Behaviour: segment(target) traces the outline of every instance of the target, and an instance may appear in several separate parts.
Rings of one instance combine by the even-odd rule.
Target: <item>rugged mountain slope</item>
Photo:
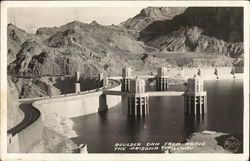
[[[200,52],[210,54],[219,54],[228,56],[233,57],[241,57],[243,53],[243,9],[239,7],[207,7],[199,8],[195,7],[191,7],[186,9],[184,13],[176,16],[172,20],[160,21],[156,21],[152,23],[142,31],[141,30],[140,40],[144,41],[147,45],[155,47],[160,49],[164,51],[170,51],[168,52],[177,51],[182,52],[189,51]]]
[[[134,17],[127,20],[121,23],[120,26],[122,26],[124,28],[132,30],[140,31],[144,29],[153,22],[160,20],[169,20],[176,16],[184,12],[186,8],[184,7],[147,7],[149,8],[142,9],[139,14]]]
[[[182,26],[186,26],[191,27],[196,26],[204,30],[204,34],[208,36],[212,36],[225,41],[234,42],[243,42],[243,8],[239,7],[191,7],[186,9],[184,13],[174,17],[172,20],[160,21],[156,21],[148,26],[144,31],[161,33],[168,34],[179,29]],[[142,33],[142,37],[144,36]]]
[[[166,35],[162,35],[158,37],[147,42],[147,44],[154,47],[159,49],[164,52],[199,52],[207,54],[216,55],[224,55],[229,57],[236,58],[241,57],[243,53],[243,43],[241,42],[228,42],[208,36],[204,35],[204,31],[200,28],[196,27],[183,27],[178,30]]]
[[[18,53],[19,53],[21,49],[28,45],[27,42],[25,45],[25,41],[29,40],[27,39],[36,41],[40,44],[42,44],[42,41],[47,37],[43,36],[37,37],[35,35],[27,33],[23,30],[12,24],[9,24],[7,28],[7,42],[8,50],[7,63],[9,64],[17,59],[16,58],[16,57]]]
[[[80,70],[82,74],[95,75],[99,72],[110,73],[117,73],[116,67],[117,68],[127,65],[126,60],[135,58],[139,54],[143,53],[145,51],[143,43],[138,41],[125,31],[109,27],[102,26],[95,22],[87,24],[76,21],[57,28],[38,29],[37,34],[30,37],[25,33],[21,36],[23,40],[15,47],[12,45],[8,45],[9,49],[15,48],[16,54],[16,59],[9,64],[8,69],[9,73],[14,74],[36,75],[57,74],[73,74],[76,70]],[[19,30],[15,27],[14,31]]]
[[[19,98],[24,98],[41,97],[54,95],[58,95],[61,94],[60,87],[59,89],[55,87],[55,85],[46,78],[30,79],[18,78],[12,79],[18,93]]]
[[[98,72],[102,72],[107,75],[115,75],[120,74],[122,67],[129,66],[136,70],[140,70],[144,68],[154,70],[159,65],[159,61],[173,67],[180,66],[176,57],[174,61],[167,62],[167,57],[166,59],[156,56],[163,53],[174,52],[191,52],[215,55],[220,55],[232,58],[240,58],[235,61],[232,59],[225,62],[220,61],[219,65],[228,66],[238,64],[243,54],[243,31],[242,8],[229,8],[225,7],[205,8],[168,8],[164,7],[160,8],[150,7],[140,11],[142,12],[130,20],[123,23],[122,25],[131,24],[126,26],[131,29],[135,25],[142,26],[147,26],[140,34],[140,41],[131,35],[131,31],[117,26],[103,26],[94,21],[89,24],[75,21],[59,27],[47,28],[41,28],[37,30],[36,34],[29,34],[13,25],[8,25],[8,70],[9,74],[39,75],[56,74],[73,74],[77,70],[84,74],[95,76]],[[202,65],[212,66],[219,63],[209,62]],[[190,61],[185,63],[184,65],[190,66]],[[214,60],[219,57],[211,58],[209,60]],[[139,19],[144,21],[141,25]],[[189,53],[188,57],[193,55]],[[148,17],[151,21],[147,21]],[[161,20],[165,18],[169,20]]]
[[[8,51],[7,63],[9,64],[10,63],[14,60],[16,59],[16,54],[21,48],[21,46],[28,37],[28,34],[23,30],[22,30],[11,24],[9,24],[8,27],[7,33]]]

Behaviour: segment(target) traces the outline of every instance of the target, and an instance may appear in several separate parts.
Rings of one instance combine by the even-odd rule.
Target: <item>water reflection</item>
[[[191,115],[185,115],[184,117],[185,131],[188,133],[186,134],[190,134],[196,131],[200,131],[201,127],[203,127],[205,123],[205,120],[206,116],[204,115],[199,115],[195,116]]]
[[[150,142],[158,142],[162,144],[168,141],[175,142],[183,142],[191,134],[197,131],[210,130],[234,134],[243,134],[243,82],[238,80],[226,80],[224,81],[205,81],[205,85],[204,87],[207,92],[208,104],[208,111],[204,116],[196,117],[188,116],[184,114],[184,101],[183,97],[153,97],[149,99],[149,115],[141,118],[128,116],[127,111],[126,100],[123,99],[122,103],[108,110],[86,116],[79,117],[72,119],[75,124],[74,129],[77,133],[80,136],[72,140],[78,144],[87,143],[89,152],[107,153],[115,153],[114,148],[115,143],[134,143],[139,142],[143,144]],[[171,86],[171,90],[181,90],[186,89],[184,85],[180,86]],[[154,152],[161,152],[160,150]]]

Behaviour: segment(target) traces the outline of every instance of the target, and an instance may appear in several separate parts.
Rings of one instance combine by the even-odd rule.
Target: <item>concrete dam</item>
[[[121,77],[109,77],[105,78],[101,72],[97,77],[81,77],[79,72],[76,72],[73,81],[68,81],[72,91],[64,90],[62,95],[19,100],[23,105],[19,107],[25,115],[25,118],[16,126],[8,130],[8,152],[17,152],[26,153],[30,151],[34,145],[42,141],[43,137],[43,123],[49,115],[53,113],[68,118],[82,116],[106,110],[113,107],[121,102],[122,96],[126,99],[127,105],[127,114],[131,116],[145,116],[149,114],[149,97],[168,96],[184,96],[184,112],[189,115],[197,116],[202,115],[207,112],[207,93],[203,89],[203,80],[201,75],[201,71],[193,71],[192,74],[195,73],[195,76],[187,79],[187,91],[169,91],[169,85],[166,67],[162,67],[157,70],[157,75],[134,77],[132,76],[130,68],[123,68]],[[156,80],[155,91],[146,91],[145,86],[145,79],[149,78]],[[217,71],[212,74],[214,79],[223,78],[223,76]],[[238,77],[236,73],[226,74],[227,79],[229,77]],[[63,81],[66,78],[62,77]],[[42,146],[40,150],[44,149]],[[65,93],[72,92],[69,94]],[[51,79],[53,82],[53,77]]]
[[[97,112],[105,110],[109,108],[113,107],[121,102],[121,96],[107,96],[103,94],[104,89],[112,90],[113,91],[120,90],[121,88],[119,81],[111,80],[108,84],[104,84],[105,82],[102,77],[86,78],[80,78],[79,73],[76,73],[75,78],[77,78],[75,81],[75,93],[65,94],[60,95],[56,96],[21,99],[18,101],[22,104],[19,107],[25,116],[23,120],[18,124],[12,128],[7,131],[8,143],[7,150],[11,153],[26,153],[30,152],[33,147],[37,144],[43,140],[43,122],[47,119],[48,115],[53,113],[64,117],[69,118],[86,115]],[[82,88],[89,89],[91,86],[96,88],[89,90],[81,92]],[[41,145],[37,150],[37,152],[43,152],[43,148]],[[86,85],[87,83],[88,87],[80,87]]]

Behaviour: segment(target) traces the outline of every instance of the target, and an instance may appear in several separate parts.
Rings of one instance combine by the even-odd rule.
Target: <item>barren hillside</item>
[[[147,26],[156,21],[170,20],[171,19],[177,15],[181,14],[182,13],[186,10],[186,7],[148,7],[146,8],[141,10],[139,14],[138,14],[134,17],[127,20],[121,23],[120,25],[124,28],[132,30],[140,31],[146,28]]]
[[[201,8],[192,7],[188,8],[158,7],[149,7],[144,9],[136,16],[124,22],[119,26],[104,26],[99,24],[95,21],[89,24],[77,21],[71,22],[59,27],[47,27],[39,28],[35,34],[29,34],[15,26],[11,24],[8,25],[8,75],[16,74],[21,75],[41,76],[53,74],[74,74],[77,69],[83,74],[89,76],[96,76],[100,71],[107,75],[120,75],[123,67],[129,66],[136,71],[144,70],[148,72],[155,71],[157,67],[164,66],[172,68],[181,67],[233,66],[243,66],[243,12],[242,8],[232,7],[217,7],[213,8],[209,7]],[[26,81],[19,79],[14,82],[18,88],[20,98],[27,97],[49,95],[55,93],[60,94],[61,88],[48,80],[40,80]],[[139,39],[134,33],[134,30],[140,31]]]
[[[117,69],[131,64],[133,67],[133,59],[136,59],[141,54],[145,52],[145,48],[142,42],[138,41],[129,34],[121,29],[119,30],[109,27],[102,26],[95,22],[88,24],[74,21],[58,28],[54,28],[38,29],[37,34],[30,36],[13,25],[9,25],[9,31],[15,38],[9,36],[8,47],[12,54],[8,54],[9,65],[8,70],[10,74],[38,75],[55,74],[73,74],[76,70],[80,70],[83,73],[89,75],[95,75],[99,72],[110,73],[118,73]]]
[[[140,36],[140,40],[144,41],[148,45],[160,49],[161,51],[174,52],[199,52],[207,54],[216,55],[224,55],[230,57],[237,58],[241,58],[243,54],[243,9],[239,7],[204,7],[200,8],[196,7],[190,7],[181,14],[176,16],[171,20],[159,21],[155,21],[142,30]]]

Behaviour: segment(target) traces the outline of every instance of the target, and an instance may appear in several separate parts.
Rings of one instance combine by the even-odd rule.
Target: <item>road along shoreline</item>
[[[26,119],[22,121],[16,126],[10,129],[8,133],[8,152],[20,152],[24,153],[33,151],[29,149],[34,146],[35,143],[40,143],[43,138],[43,126],[53,128],[53,124],[49,121],[52,115],[57,115],[64,118],[69,119],[73,117],[86,115],[100,111],[106,110],[109,108],[113,107],[121,102],[121,96],[107,96],[103,95],[103,88],[83,92],[76,94],[69,94],[52,97],[25,99],[19,100],[27,103],[31,107],[26,107],[24,113],[26,115]],[[107,89],[114,90],[121,90],[121,84],[114,84]],[[39,115],[34,115],[30,113],[30,109],[34,109],[33,111],[38,111]],[[40,150],[34,152],[42,152],[42,148],[35,148]],[[72,127],[68,127],[69,132],[73,127],[72,123]],[[32,136],[35,139],[27,139]],[[33,134],[37,134],[34,137]]]

